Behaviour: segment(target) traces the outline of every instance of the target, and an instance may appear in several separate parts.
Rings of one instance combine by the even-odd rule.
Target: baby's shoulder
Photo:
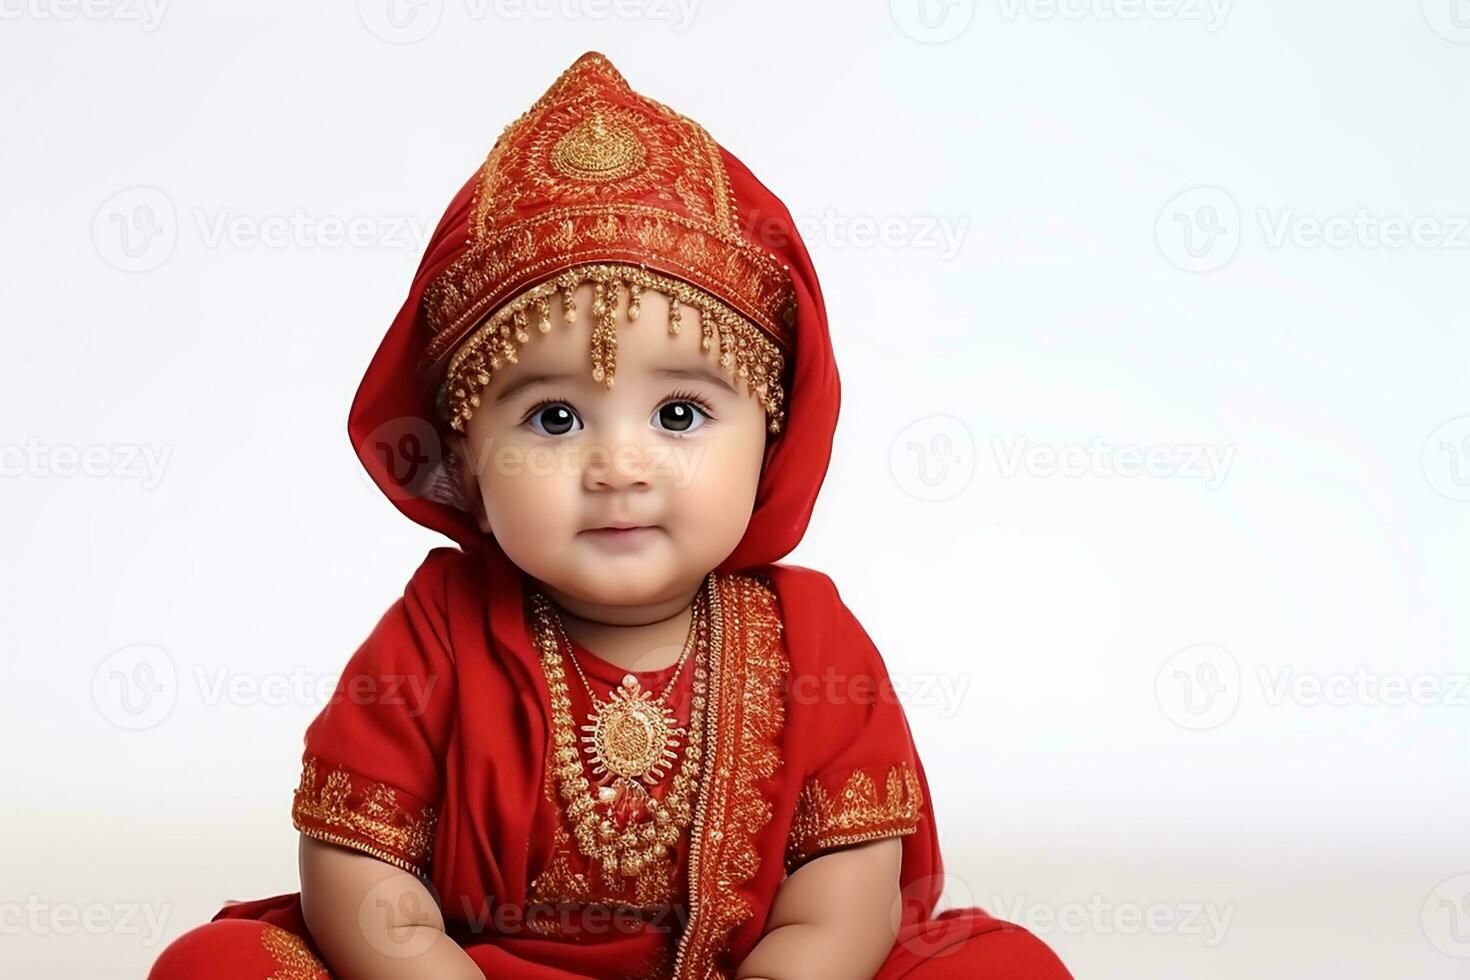
[[[834,580],[826,573],[817,569],[789,563],[772,563],[748,568],[736,573],[736,577],[757,585],[753,591],[767,595],[776,615],[789,630],[794,625],[820,629],[838,619],[852,616],[843,603]]]
[[[772,594],[775,613],[782,625],[788,655],[796,670],[843,666],[869,671],[886,670],[883,658],[865,628],[845,602],[834,579],[824,571],[788,563],[775,563],[749,568],[742,573],[762,583]]]
[[[735,575],[753,580],[774,593],[783,605],[820,600],[839,599],[836,587],[829,575],[819,570],[791,563],[771,563],[747,568]]]
[[[483,581],[483,564],[457,547],[444,546],[431,549],[413,573],[408,587],[426,597],[447,597],[456,591],[475,587]]]

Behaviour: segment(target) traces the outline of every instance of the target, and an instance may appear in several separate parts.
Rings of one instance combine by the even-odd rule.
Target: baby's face
[[[738,545],[751,516],[766,443],[766,413],[744,385],[717,364],[718,348],[702,351],[699,310],[681,305],[680,334],[668,333],[669,300],[654,290],[644,290],[639,320],[627,322],[625,295],[618,311],[615,381],[611,390],[591,377],[592,286],[584,283],[575,293],[575,322],[565,324],[559,298],[552,298],[552,331],[542,335],[533,326],[516,362],[496,369],[467,427],[464,448],[485,509],[481,522],[517,566],[548,586],[583,602],[617,606],[648,605],[689,592]],[[601,530],[619,524],[636,529]]]

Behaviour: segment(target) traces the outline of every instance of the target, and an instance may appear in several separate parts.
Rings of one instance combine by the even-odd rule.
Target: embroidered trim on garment
[[[587,874],[571,870],[570,853],[575,846],[569,834],[559,821],[554,834],[552,857],[530,886],[527,899],[526,929],[541,936],[579,936],[577,932],[563,932],[562,917],[539,914],[542,909],[560,910],[598,904],[640,916],[652,916],[651,921],[673,922],[674,903],[680,896],[682,877],[673,867],[663,866],[652,875],[646,874],[636,879],[634,901],[628,901],[625,885],[622,894],[595,866],[591,872],[597,882],[589,882]],[[656,980],[671,976],[671,962],[662,971],[639,974]],[[673,947],[671,942],[664,944],[671,960]]]
[[[577,264],[589,261],[645,261],[652,267],[707,288],[788,348],[794,336],[795,297],[788,267],[759,241],[766,227],[757,225],[755,239],[747,238],[720,146],[699,123],[635,91],[602,54],[588,52],[571,65],[533,105],[501,132],[479,170],[471,202],[468,251],[435,276],[423,295],[423,308],[431,336],[426,355],[435,362],[456,346],[474,323],[524,286]]]
[[[782,624],[776,595],[768,582],[748,574],[728,575],[722,615],[715,623],[732,641],[712,644],[722,658],[711,666],[712,682],[706,738],[712,767],[700,787],[689,857],[690,917],[676,953],[675,976],[703,980],[716,974],[715,959],[725,949],[732,931],[751,917],[754,906],[738,891],[760,866],[755,840],[773,814],[758,782],[773,775],[782,763],[778,746],[785,715],[784,688],[789,665],[782,640]]]
[[[300,782],[293,799],[292,817],[295,828],[307,836],[360,851],[421,877],[425,875],[431,853],[436,815],[433,807],[423,805],[386,783],[369,781],[340,766],[320,779],[316,758],[308,756],[304,761]]]
[[[650,270],[641,263],[592,263],[571,268],[508,299],[470,333],[451,355],[438,396],[438,410],[455,431],[464,433],[484,388],[502,366],[519,362],[519,351],[533,336],[527,328],[533,321],[539,334],[552,330],[551,297],[558,295],[564,322],[575,318],[575,288],[590,281],[594,288],[590,357],[592,379],[611,388],[615,377],[618,333],[617,317],[625,294],[629,326],[640,316],[640,294],[645,290],[655,290],[670,298],[669,334],[680,333],[681,303],[699,312],[702,351],[719,350],[718,365],[749,390],[767,413],[767,427],[772,434],[780,432],[785,418],[785,392],[782,381],[787,366],[782,350],[757,326],[711,294],[688,283]]]
[[[816,777],[809,779],[800,792],[788,840],[786,864],[791,869],[820,851],[839,846],[913,833],[917,828],[922,805],[922,792],[918,778],[906,762],[900,761],[888,770],[883,801],[879,800],[876,782],[867,772],[858,768],[851,773],[835,800]]]
[[[326,966],[315,957],[304,940],[292,932],[267,923],[260,935],[262,945],[279,966],[266,980],[322,980],[329,977]]]

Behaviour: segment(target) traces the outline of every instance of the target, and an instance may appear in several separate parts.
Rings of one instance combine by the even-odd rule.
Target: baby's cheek
[[[734,547],[749,520],[755,487],[759,476],[758,462],[753,470],[740,453],[730,451],[731,447],[721,446],[697,457],[697,463],[688,470],[686,482],[673,496],[680,525],[707,539],[709,547],[716,550],[724,546]]]
[[[572,522],[576,516],[574,508],[573,479],[564,474],[537,468],[533,465],[521,465],[498,472],[483,485],[487,487],[486,509],[493,525],[504,525],[508,533],[518,535],[544,535]]]

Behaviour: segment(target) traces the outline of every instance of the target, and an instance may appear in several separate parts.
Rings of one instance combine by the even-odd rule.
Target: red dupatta
[[[687,917],[667,928],[570,936],[524,918],[532,882],[555,859],[557,810],[546,790],[546,763],[550,740],[549,694],[525,618],[527,578],[477,526],[460,499],[426,348],[433,331],[425,316],[425,293],[470,250],[481,170],[456,195],[435,231],[402,308],[366,371],[349,416],[349,432],[364,467],[401,512],[459,545],[433,550],[347,666],[333,701],[310,726],[293,816],[302,832],[364,851],[425,876],[440,902],[451,931],[489,975],[536,977],[668,975],[703,977],[728,975],[758,940],[780,883],[798,864],[832,848],[883,837],[903,837],[902,921],[910,935],[932,916],[943,874],[924,771],[880,655],[826,574],[778,562],[801,540],[827,469],[841,396],[819,281],[787,208],[730,152],[715,146],[742,229],[760,229],[759,244],[788,269],[794,306],[787,423],[767,450],[753,514],[743,539],[719,569],[724,639],[707,709],[706,758],[690,832]],[[299,926],[299,911],[254,904],[221,912]],[[589,70],[622,81],[601,56],[590,51],[562,76]]]

